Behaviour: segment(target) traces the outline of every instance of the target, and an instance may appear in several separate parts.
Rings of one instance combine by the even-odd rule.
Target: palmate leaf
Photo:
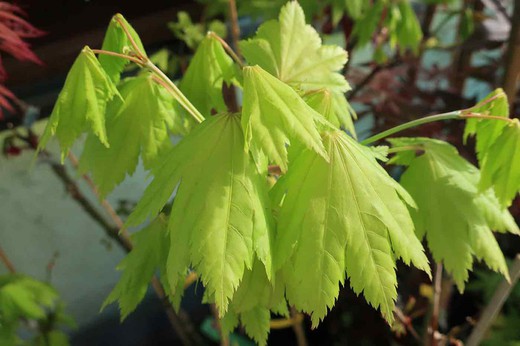
[[[170,241],[170,252],[166,267],[170,289],[175,289],[191,264],[200,275],[208,294],[213,295],[221,316],[226,312],[229,301],[238,287],[246,268],[251,268],[255,254],[267,268],[267,273],[271,276],[270,241],[269,231],[271,222],[268,209],[267,182],[259,174],[249,154],[244,149],[244,139],[238,114],[223,114],[209,118],[196,128],[175,147],[170,152],[162,165],[154,171],[155,178],[146,190],[143,197],[129,218],[128,224],[133,224],[143,221],[149,215],[153,217],[162,208],[178,185],[171,212],[169,225]]]
[[[479,187],[482,192],[492,186],[502,206],[509,206],[516,195],[520,190],[520,123],[517,118],[509,122],[492,119],[471,119],[467,119],[464,136],[464,140],[473,135],[476,136],[476,147],[477,155],[481,169],[481,178]],[[471,109],[471,113],[509,118],[509,104],[506,96],[502,89],[497,89],[490,94],[481,102]]]
[[[234,77],[234,67],[232,59],[227,55],[222,46],[210,33],[202,41],[196,51],[180,83],[180,89],[185,95],[202,114],[205,117],[210,116],[213,109],[218,112],[222,112],[227,110],[222,93],[223,82],[230,83]]]
[[[103,304],[102,309],[113,302],[118,301],[121,313],[121,320],[123,320],[134,310],[144,297],[151,279],[155,273],[166,261],[169,249],[167,227],[167,222],[161,215],[147,227],[132,235],[132,239],[134,247],[128,255],[122,260],[116,269],[124,271],[121,278]]]
[[[51,137],[55,134],[60,144],[63,160],[76,138],[83,132],[92,132],[104,146],[109,147],[105,126],[105,112],[107,103],[116,96],[120,97],[118,90],[100,65],[90,48],[86,46],[81,52],[68,73],[64,86],[55,105],[39,144],[38,151],[43,150]]]
[[[401,258],[407,264],[411,263],[429,273],[429,265],[420,243],[414,233],[412,221],[404,200],[414,203],[408,195],[384,170],[376,161],[370,150],[360,145],[342,132],[326,132],[322,137],[331,163],[326,162],[321,156],[310,150],[301,151],[291,158],[288,173],[279,180],[271,192],[276,203],[283,201],[278,218],[278,234],[275,244],[275,268],[282,268],[285,277],[287,298],[290,304],[311,314],[313,325],[316,326],[334,304],[345,277],[345,269],[355,293],[363,293],[367,301],[373,306],[380,309],[384,317],[389,321],[393,320],[393,308],[397,295],[396,288],[395,257]]]
[[[505,260],[490,229],[495,229],[520,234],[518,228],[509,212],[500,206],[491,188],[480,193],[477,187],[480,176],[478,169],[462,158],[454,147],[445,142],[427,138],[395,138],[388,140],[401,151],[390,161],[408,166],[401,179],[401,183],[417,202],[418,210],[410,210],[416,226],[417,234],[421,238],[425,235],[434,258],[438,262],[443,262],[447,271],[452,274],[460,292],[463,289],[473,262],[473,255],[482,260],[492,269],[501,273],[507,277],[508,273]],[[425,153],[419,156],[414,155],[416,150]]]
[[[342,69],[348,58],[347,52],[338,46],[322,45],[320,36],[311,26],[306,24],[304,12],[297,1],[290,1],[281,9],[278,21],[270,20],[261,25],[254,38],[240,42],[241,50],[249,65],[258,65],[271,74],[294,88],[305,91],[321,89],[328,89],[334,96],[333,103],[341,102],[347,103],[343,94],[351,88],[343,75],[337,72]],[[338,104],[334,109],[338,121],[351,132],[355,133],[349,111]]]
[[[134,49],[132,44],[121,25],[120,21],[128,31],[141,52],[146,56],[146,53],[142,43],[137,33],[121,14],[115,14],[112,18],[107,29],[102,46],[102,50],[115,52],[122,54],[127,54]],[[119,82],[121,73],[129,60],[105,54],[99,56],[100,64],[116,85]]]
[[[80,172],[90,171],[101,195],[104,196],[123,180],[126,175],[134,172],[140,156],[146,169],[152,168],[158,157],[168,151],[172,146],[167,129],[174,123],[174,117],[178,117],[173,110],[171,97],[164,89],[153,81],[150,73],[126,80],[120,85],[119,90],[124,102],[117,100],[109,105],[106,122],[108,141],[111,147],[105,148],[91,133],[87,139],[80,161]]]
[[[300,96],[291,88],[268,73],[258,66],[243,68],[244,82],[244,88],[242,121],[245,137],[246,149],[250,148],[252,144],[257,146],[275,163],[280,166],[284,173],[287,169],[287,152],[286,145],[293,142],[300,143],[327,158],[315,123],[321,116],[306,104]],[[255,156],[256,161],[260,159]]]

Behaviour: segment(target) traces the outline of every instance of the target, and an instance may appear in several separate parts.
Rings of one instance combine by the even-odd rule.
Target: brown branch
[[[503,83],[503,88],[509,99],[510,105],[513,105],[516,97],[517,92],[518,80],[520,76],[520,0],[515,0],[514,5],[514,12],[512,18],[512,26],[507,50],[505,60],[505,69]]]
[[[270,322],[270,329],[283,329],[291,327],[295,325],[295,324],[299,324],[303,322],[303,314],[299,313],[296,314],[289,318],[273,319]]]
[[[0,245],[0,260],[5,266],[11,274],[17,273],[16,272],[16,270],[13,264],[10,260],[7,255],[4,251]]]
[[[238,65],[242,68],[246,65],[244,63],[238,54],[233,50],[225,40],[214,32],[211,31],[207,34],[209,35],[217,40],[221,44],[224,49]]]
[[[232,40],[234,48],[237,53],[237,55],[240,55],[239,43],[240,37],[240,29],[238,19],[238,15],[237,11],[236,0],[229,0],[229,17],[230,17]]]
[[[308,344],[306,337],[305,331],[303,325],[303,319],[301,319],[298,323],[294,323],[293,322],[292,327],[296,336],[298,346],[307,346]],[[298,313],[294,307],[291,307],[290,312],[291,318],[295,320],[298,318]]]
[[[469,346],[475,346],[479,345],[490,327],[499,313],[515,285],[520,278],[520,254],[517,255],[510,268],[510,282],[504,278],[496,290],[493,296],[485,308],[479,320],[468,339],[466,345]]]
[[[419,335],[415,329],[412,324],[412,319],[408,316],[406,316],[402,310],[398,307],[396,307],[398,306],[394,307],[394,314],[400,322],[408,331],[414,338],[416,341],[420,342],[421,340]]]
[[[441,297],[442,285],[443,266],[442,263],[437,263],[434,275],[434,290],[433,305],[431,317],[427,335],[428,339],[427,345],[436,346],[438,340],[436,336],[438,333],[438,322],[439,318]]]

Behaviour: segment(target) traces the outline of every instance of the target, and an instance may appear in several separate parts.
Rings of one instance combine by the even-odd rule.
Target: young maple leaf
[[[121,14],[115,14],[112,18],[106,31],[102,46],[102,50],[109,51],[121,54],[128,54],[128,51],[135,49],[123,28],[122,25],[126,28],[142,54],[146,55],[144,47],[137,33]],[[99,60],[100,64],[114,83],[118,84],[121,73],[129,61],[125,59],[104,54],[99,56]]]
[[[144,221],[147,216],[155,216],[177,188],[170,216],[169,231],[171,245],[166,267],[170,289],[175,289],[184,278],[188,267],[192,266],[199,274],[208,294],[212,295],[221,316],[226,313],[230,300],[241,282],[245,269],[251,269],[256,255],[266,268],[267,275],[271,277],[270,236],[271,223],[266,181],[258,172],[248,152],[244,151],[244,138],[238,114],[221,114],[206,119],[172,149],[160,166],[152,171],[154,179],[147,188],[141,200],[129,218],[126,224],[134,224]]]
[[[393,138],[388,140],[400,150],[390,162],[408,166],[401,178],[401,183],[416,201],[418,209],[411,212],[416,228],[417,234],[421,238],[426,237],[430,249],[435,260],[443,263],[447,271],[452,274],[460,292],[463,289],[473,262],[473,255],[482,260],[492,269],[508,277],[508,271],[504,258],[491,230],[505,231],[520,234],[518,227],[509,212],[501,206],[492,188],[479,193],[478,184],[481,175],[478,169],[462,158],[454,147],[445,142],[428,138]],[[416,151],[424,153],[416,157]]]
[[[290,87],[268,73],[258,66],[243,68],[244,82],[244,89],[242,119],[242,126],[244,130],[246,150],[253,148],[254,156],[256,161],[261,161],[258,154],[254,149],[259,148],[268,158],[279,166],[284,173],[287,169],[287,144],[295,144],[299,143],[319,153],[326,159],[327,155],[322,144],[320,136],[315,124],[321,119],[320,115],[305,103],[303,99]]]
[[[281,268],[284,274],[287,298],[290,304],[310,314],[314,327],[326,316],[327,310],[333,306],[339,292],[340,285],[344,283],[346,271],[353,289],[358,294],[362,292],[367,301],[373,306],[380,309],[385,319],[392,321],[394,304],[397,297],[395,265],[396,258],[400,258],[407,264],[413,263],[417,267],[429,273],[430,269],[420,241],[416,238],[412,220],[405,203],[414,205],[409,195],[386,172],[377,162],[372,151],[358,143],[343,132],[336,131],[323,133],[323,139],[329,162],[312,150],[293,150],[288,172],[277,182],[272,191],[274,202],[282,205],[278,215],[278,231],[275,248],[275,269]]]
[[[304,12],[297,1],[290,1],[281,9],[278,21],[272,20],[266,22],[260,26],[255,36],[251,39],[239,42],[240,48],[249,65],[258,65],[277,78],[295,88],[306,92],[321,89],[325,89],[331,92],[333,105],[332,109],[335,119],[334,123],[342,125],[352,133],[355,133],[352,120],[355,115],[346,105],[344,94],[350,87],[344,76],[339,72],[347,62],[348,56],[347,52],[338,46],[323,45],[320,36],[312,26],[306,24]]]
[[[124,102],[117,99],[110,103],[107,109],[106,127],[107,131],[107,139],[110,144],[108,148],[99,141],[95,134],[90,133],[86,141],[79,167],[81,172],[91,171],[93,179],[97,186],[101,195],[104,196],[110,192],[124,179],[127,174],[132,175],[141,156],[145,169],[151,169],[161,155],[166,153],[172,146],[168,131],[178,117],[172,106],[173,102],[171,96],[160,86],[154,82],[150,74],[145,74],[134,78],[129,78],[120,84],[119,90]]]
[[[230,83],[234,77],[233,60],[227,55],[222,46],[210,33],[202,41],[196,51],[180,83],[179,88],[200,112],[205,117],[210,116],[213,109],[220,113],[228,110],[222,95],[223,82]]]
[[[517,118],[506,121],[494,119],[487,119],[469,118],[466,123],[464,139],[472,135],[476,136],[476,147],[477,155],[481,169],[481,176],[479,187],[482,192],[492,186],[503,208],[510,205],[520,189],[520,123]],[[487,116],[509,118],[509,104],[506,96],[502,89],[497,89],[490,94],[481,102],[474,107],[470,109],[471,113]]]
[[[56,135],[61,147],[63,161],[73,143],[81,133],[92,131],[103,145],[109,147],[105,125],[105,114],[107,103],[115,97],[122,98],[116,87],[104,70],[90,48],[86,46],[79,55],[68,73],[64,86],[59,95],[37,149],[42,151],[52,136]]]

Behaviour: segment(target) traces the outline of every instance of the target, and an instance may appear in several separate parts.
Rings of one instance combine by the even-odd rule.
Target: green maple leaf
[[[504,121],[492,121],[484,119],[471,118],[466,120],[466,125],[464,133],[464,140],[466,143],[468,136],[476,136],[476,147],[477,155],[480,161],[482,160],[484,155],[492,144],[499,136],[506,124]],[[500,88],[495,90],[485,97],[484,100],[471,109],[471,113],[509,118],[509,106],[506,94]],[[492,98],[496,98],[490,102],[487,101]]]
[[[151,74],[147,74],[125,80],[119,88],[120,93],[125,102],[117,100],[109,105],[106,123],[108,140],[110,147],[106,148],[91,134],[87,139],[83,153],[80,160],[80,172],[90,171],[101,195],[104,196],[116,187],[125,178],[126,174],[132,175],[141,156],[145,168],[149,169],[155,164],[158,157],[172,147],[167,129],[174,123],[174,117],[178,117],[173,110],[171,96],[160,86],[153,81]]]
[[[505,126],[498,137],[484,154],[480,164],[481,168],[481,178],[479,186],[482,191],[492,186],[502,206],[506,207],[511,205],[512,201],[520,190],[520,120],[514,119],[511,123]]]
[[[414,203],[408,195],[384,170],[376,161],[372,152],[341,132],[326,132],[323,137],[330,163],[326,162],[321,156],[310,150],[301,151],[290,160],[291,164],[287,174],[280,179],[272,190],[273,199],[277,202],[283,201],[278,218],[278,233],[275,250],[275,268],[283,267],[286,284],[286,293],[290,304],[311,314],[313,325],[316,326],[334,304],[345,278],[345,269],[355,293],[363,293],[367,301],[380,310],[389,322],[393,319],[394,302],[397,297],[396,286],[395,257],[401,257],[406,264],[411,263],[429,273],[429,265],[420,243],[414,233],[412,221],[404,200]]]
[[[473,262],[473,255],[482,260],[492,269],[508,277],[508,270],[503,256],[491,231],[493,228],[520,234],[512,216],[501,207],[492,189],[480,192],[477,187],[480,176],[478,169],[462,158],[454,147],[445,142],[427,138],[391,138],[390,142],[401,151],[391,161],[392,163],[403,164],[408,166],[401,179],[401,183],[417,202],[418,210],[410,210],[416,226],[417,234],[421,238],[425,235],[434,258],[438,262],[442,261],[447,271],[452,274],[460,292],[463,289]],[[425,152],[419,156],[414,155],[416,151]]]
[[[227,107],[224,101],[222,93],[223,82],[230,83],[234,77],[234,65],[232,59],[228,56],[220,43],[209,33],[202,41],[196,51],[180,83],[180,89],[199,111],[206,117],[210,116],[213,109],[219,112],[227,111]]]
[[[354,134],[350,109],[344,108],[346,101],[343,93],[351,89],[343,75],[337,72],[343,68],[348,58],[347,52],[338,46],[323,45],[320,36],[311,26],[306,24],[304,12],[297,1],[291,1],[282,7],[278,21],[270,20],[261,25],[254,38],[240,42],[240,48],[248,63],[252,65],[258,65],[268,72],[294,88],[305,91],[321,89],[327,89],[334,95],[332,102],[336,104],[334,108],[338,122]]]
[[[469,136],[476,136],[476,147],[477,155],[481,169],[481,180],[479,186],[481,191],[486,190],[492,186],[502,206],[510,206],[513,199],[520,190],[520,123],[517,118],[509,122],[491,119],[470,119],[466,121],[464,137],[465,142]],[[497,89],[491,93],[481,102],[474,107],[470,109],[471,113],[509,118],[509,104],[506,96],[502,89]]]
[[[136,44],[142,53],[146,56],[146,53],[142,43],[137,33],[121,14],[116,14],[111,20],[107,29],[102,46],[102,50],[114,52],[125,55],[134,50],[132,43],[121,26],[120,21],[121,21],[130,34]],[[119,83],[120,75],[126,65],[130,61],[122,58],[104,54],[99,55],[99,61],[102,67],[110,77],[115,84]]]
[[[132,235],[134,247],[128,255],[122,260],[116,269],[124,271],[121,278],[112,291],[103,303],[102,310],[108,305],[117,301],[119,305],[121,313],[121,320],[124,320],[137,306],[141,302],[145,295],[151,280],[156,271],[166,262],[169,248],[167,228],[167,222],[160,216],[147,227]]]
[[[120,97],[117,89],[100,65],[90,48],[86,46],[81,52],[68,73],[64,86],[55,105],[39,144],[38,151],[43,150],[51,137],[55,135],[59,142],[61,149],[63,161],[71,146],[78,136],[84,132],[92,132],[104,146],[109,147],[105,126],[105,111],[108,102],[116,96]]]
[[[352,119],[356,119],[357,116],[354,110],[344,97],[340,94],[336,93],[332,93],[327,89],[317,89],[304,94],[303,98],[308,105],[323,116],[328,121],[337,127],[344,126],[355,137],[354,125]]]
[[[167,272],[170,288],[177,287],[179,279],[184,280],[186,269],[191,264],[201,277],[208,294],[214,295],[215,302],[221,316],[226,312],[229,301],[240,283],[246,268],[251,268],[255,253],[268,269],[270,276],[270,213],[268,207],[267,182],[258,172],[248,152],[244,151],[244,138],[240,124],[239,116],[235,114],[223,114],[208,118],[172,149],[161,166],[154,170],[154,179],[145,192],[143,197],[129,218],[128,224],[133,224],[143,221],[148,215],[155,216],[168,200],[178,184],[170,217],[169,227],[171,248],[167,261]]]
[[[268,73],[258,66],[243,68],[244,80],[244,88],[242,122],[245,135],[246,150],[253,146],[258,147],[275,163],[285,172],[287,168],[287,152],[286,145],[293,142],[302,144],[326,157],[319,133],[315,124],[321,116],[306,104],[300,96],[291,88]]]

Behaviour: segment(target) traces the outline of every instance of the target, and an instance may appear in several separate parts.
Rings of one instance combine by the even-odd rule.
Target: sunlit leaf
[[[261,25],[254,38],[240,42],[240,48],[248,63],[252,65],[258,65],[268,72],[294,88],[305,91],[321,89],[326,89],[339,97],[344,98],[344,94],[350,87],[344,76],[339,72],[347,61],[348,56],[346,51],[337,46],[322,45],[321,37],[312,26],[306,24],[304,13],[297,1],[291,1],[282,7],[278,21],[270,20]],[[338,117],[338,121],[346,128],[353,133],[352,121],[350,117]],[[350,115],[346,108],[342,114]]]
[[[227,311],[227,307],[242,278],[246,268],[251,268],[255,254],[264,263],[270,276],[271,271],[268,202],[266,192],[268,183],[259,174],[249,154],[244,149],[244,139],[238,114],[222,114],[207,119],[171,150],[164,162],[154,173],[155,178],[146,190],[143,197],[127,222],[133,224],[143,221],[148,215],[155,216],[168,200],[178,185],[170,216],[169,228],[170,238],[170,254],[167,261],[167,272],[170,288],[176,288],[179,280],[183,279],[190,264],[200,274],[207,293],[213,296],[221,317]]]
[[[246,150],[250,147],[252,142],[262,150],[269,158],[273,162],[279,165],[283,171],[287,171],[287,152],[286,145],[292,142],[301,143],[326,157],[324,149],[315,122],[321,116],[306,104],[303,100],[294,90],[259,67],[244,67],[244,89],[242,122],[245,136]]]
[[[473,262],[473,255],[482,260],[492,269],[507,276],[508,272],[504,258],[491,231],[494,228],[515,233],[520,233],[510,214],[500,206],[491,188],[480,193],[477,187],[480,176],[478,169],[462,158],[454,147],[445,142],[427,138],[396,138],[389,141],[400,150],[391,162],[408,166],[401,179],[401,183],[412,196],[419,208],[411,211],[419,238],[425,236],[435,261],[443,263],[446,270],[452,274],[460,292],[463,289]],[[416,157],[416,152],[423,153]]]
[[[146,56],[146,53],[142,43],[137,33],[121,14],[116,14],[112,18],[106,31],[102,46],[102,50],[114,52],[127,55],[131,51],[135,50],[122,25],[127,29],[135,43],[141,52]],[[120,75],[126,65],[130,61],[122,58],[104,54],[99,55],[99,62],[103,68],[110,77],[114,83],[118,83],[120,79]]]
[[[120,97],[117,89],[105,72],[89,47],[84,47],[68,73],[64,86],[59,96],[40,141],[38,149],[42,150],[54,134],[60,143],[63,160],[77,137],[84,132],[92,132],[104,146],[109,147],[105,126],[105,112],[107,103],[116,96]]]
[[[152,76],[148,74],[125,80],[119,89],[124,102],[117,100],[108,106],[106,123],[108,140],[110,147],[106,148],[91,134],[87,139],[80,161],[80,171],[85,172],[90,171],[95,182],[102,196],[106,195],[128,175],[134,172],[140,157],[146,169],[150,169],[155,163],[158,158],[172,147],[168,132],[168,128],[178,116],[173,110],[173,102],[171,96],[160,86],[153,81]]]
[[[290,304],[311,314],[314,327],[334,304],[345,278],[345,269],[355,293],[363,293],[367,301],[376,308],[380,308],[383,315],[390,322],[393,318],[394,301],[397,297],[396,287],[395,258],[402,258],[405,263],[414,265],[429,272],[429,265],[420,243],[414,234],[412,220],[402,197],[412,203],[406,192],[379,166],[371,152],[341,132],[330,132],[323,135],[330,163],[313,151],[305,150],[291,158],[288,173],[279,180],[273,191],[274,201],[283,201],[278,218],[278,236],[275,243],[275,268],[283,267],[286,284],[286,293]]]

